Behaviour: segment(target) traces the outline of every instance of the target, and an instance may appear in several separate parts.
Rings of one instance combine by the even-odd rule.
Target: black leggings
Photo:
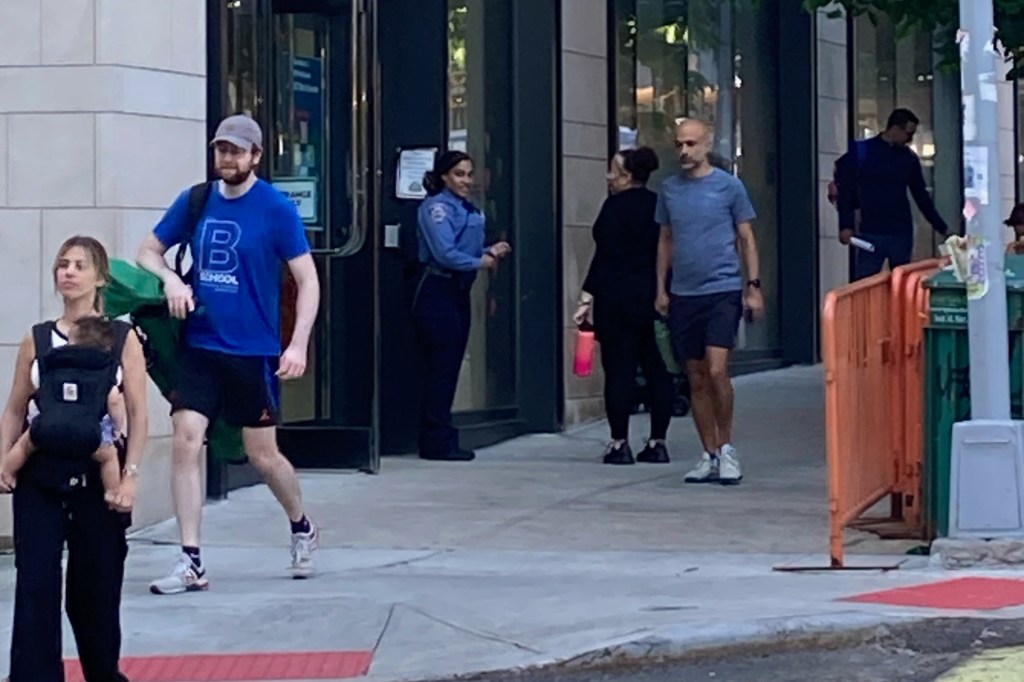
[[[650,439],[665,440],[672,412],[672,379],[665,366],[655,340],[654,327],[652,323],[635,326],[624,326],[601,332],[600,337],[602,363],[605,373],[605,404],[613,440],[628,440],[629,419],[634,401],[636,382],[636,372],[638,365],[642,368],[647,385],[647,402],[651,417]]]

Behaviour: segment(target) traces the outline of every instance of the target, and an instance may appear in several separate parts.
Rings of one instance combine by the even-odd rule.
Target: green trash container
[[[950,271],[942,271],[933,276],[923,284],[930,290],[930,310],[928,324],[925,330],[925,415],[923,491],[923,510],[928,537],[945,537],[948,533],[949,497],[952,428],[954,423],[969,420],[971,416],[967,303],[964,286]],[[1024,256],[1006,256],[1009,340],[1008,370],[1010,374],[1011,410],[1014,420],[1024,417],[1024,298]]]

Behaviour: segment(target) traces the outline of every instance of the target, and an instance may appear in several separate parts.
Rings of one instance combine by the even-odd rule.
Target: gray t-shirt
[[[660,189],[656,212],[656,221],[662,225],[670,224],[672,229],[673,248],[671,293],[681,296],[702,295],[744,290],[737,243],[737,227],[739,223],[752,221],[756,216],[742,180],[716,167],[709,175],[695,179],[679,173],[664,180]]]

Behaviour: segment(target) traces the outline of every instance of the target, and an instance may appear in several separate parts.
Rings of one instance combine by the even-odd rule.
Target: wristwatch
[[[755,278],[757,279],[752,279],[747,282],[747,286],[757,289],[761,289],[762,284],[760,278]]]
[[[136,464],[127,464],[124,470],[124,476],[128,477],[135,478],[139,477],[139,466]]]

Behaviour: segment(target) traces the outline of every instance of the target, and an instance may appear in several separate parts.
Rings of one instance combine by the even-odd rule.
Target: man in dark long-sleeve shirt
[[[880,272],[887,259],[891,268],[910,263],[914,241],[914,222],[907,194],[908,189],[924,216],[939,234],[947,235],[948,227],[938,212],[926,188],[920,162],[916,154],[908,146],[914,136],[919,119],[908,109],[897,109],[890,115],[885,132],[871,139],[855,142],[850,151],[837,162],[839,226],[841,243],[848,244],[855,233],[875,247],[873,252],[858,250],[856,254],[855,279],[861,279]],[[860,209],[859,227],[855,212]]]

